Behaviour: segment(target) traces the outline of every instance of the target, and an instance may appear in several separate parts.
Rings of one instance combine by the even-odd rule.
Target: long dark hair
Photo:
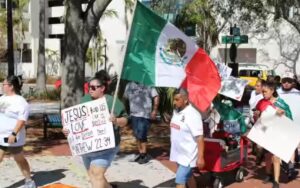
[[[21,76],[20,76],[10,75],[12,76],[8,76],[6,79],[8,83],[12,85],[15,93],[19,95],[21,94],[22,85],[23,85]]]
[[[273,93],[273,97],[277,97],[276,98],[279,96],[276,90],[276,83],[272,81],[266,81],[261,84],[263,85],[261,86],[266,87],[274,91]]]

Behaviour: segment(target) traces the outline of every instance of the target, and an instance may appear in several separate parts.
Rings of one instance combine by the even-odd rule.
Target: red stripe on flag
[[[192,104],[201,111],[205,111],[210,105],[212,101],[217,94],[221,86],[221,79],[215,64],[214,63],[203,49],[199,48],[197,52],[196,52],[191,60],[187,65],[185,71],[186,69],[186,77],[184,81],[181,86],[182,87],[188,90],[189,94],[189,99]]]

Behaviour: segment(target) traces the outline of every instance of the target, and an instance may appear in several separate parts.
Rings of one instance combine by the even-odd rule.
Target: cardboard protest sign
[[[219,94],[221,94],[225,96],[229,97],[235,100],[240,101],[242,98],[244,91],[245,88],[249,81],[241,79],[230,76],[229,78],[222,80],[221,87]]]
[[[283,116],[276,115],[276,112],[274,108],[269,106],[266,110],[262,112],[261,116],[250,131],[248,135],[248,138],[272,153],[277,156],[284,161],[288,163],[292,156],[300,141],[300,126],[297,126],[294,122],[283,115]]]
[[[220,76],[222,80],[229,78],[231,74],[232,70],[233,69],[229,67],[222,63],[216,63],[216,66],[218,70]]]
[[[73,155],[80,155],[97,151],[99,151],[115,147],[115,140],[114,135],[113,126],[110,120],[109,121],[110,116],[108,108],[105,97],[89,102],[81,104],[62,110],[62,120],[63,126],[69,130],[68,140],[69,144],[71,150]]]

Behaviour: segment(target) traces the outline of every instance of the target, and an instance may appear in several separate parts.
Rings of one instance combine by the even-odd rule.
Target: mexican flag
[[[177,88],[182,87],[186,88],[189,92],[190,101],[200,110],[204,110],[208,107],[220,88],[221,82],[217,69],[215,65],[203,49],[199,48],[195,42],[173,25],[157,15],[138,1],[137,3],[126,50],[122,74],[122,79],[134,81],[150,86],[161,87],[173,87]]]

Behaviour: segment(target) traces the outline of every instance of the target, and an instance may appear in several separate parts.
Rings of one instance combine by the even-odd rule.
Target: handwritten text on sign
[[[109,119],[110,115],[108,109],[105,97],[89,102],[78,105],[62,110],[62,120],[63,126],[69,130],[68,141],[73,155],[80,155],[93,152],[111,148],[115,147],[115,143],[113,127],[111,122]]]

